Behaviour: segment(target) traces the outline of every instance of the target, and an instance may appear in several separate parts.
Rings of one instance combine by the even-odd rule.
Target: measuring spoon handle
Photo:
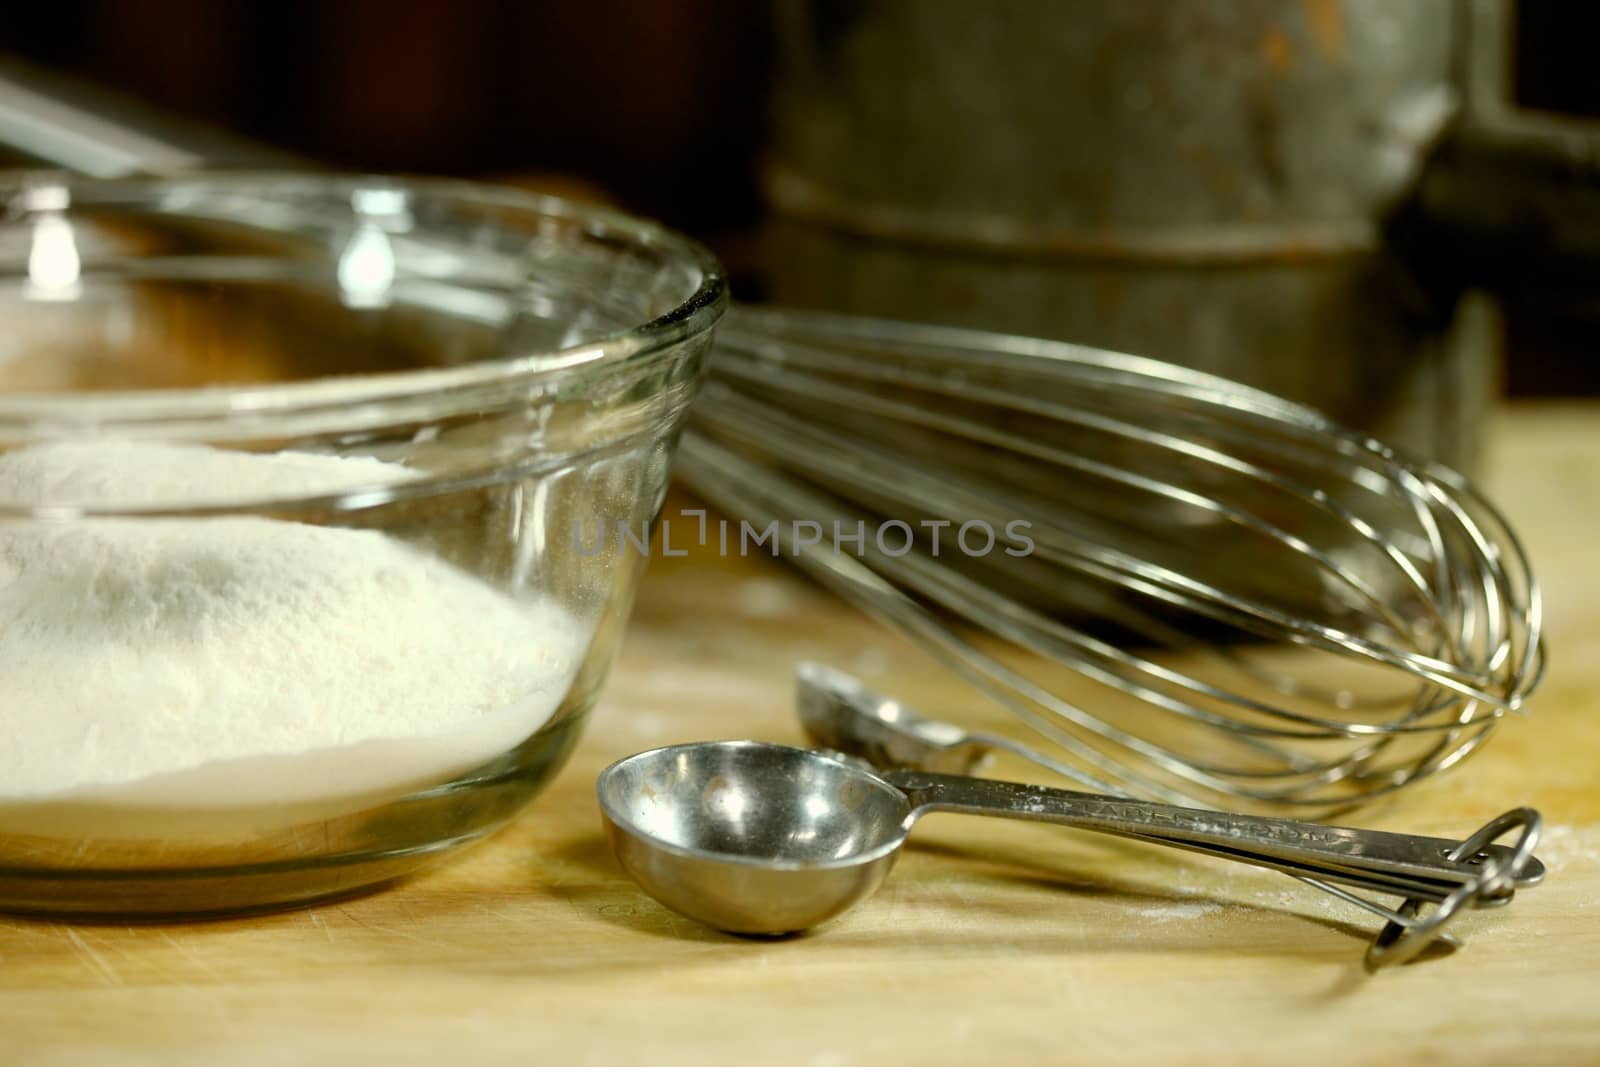
[[[1463,841],[1333,826],[1142,801],[1018,783],[899,769],[881,775],[907,795],[915,812],[950,811],[1056,823],[1121,836],[1163,840],[1179,846],[1218,846],[1240,860],[1276,858],[1343,868],[1436,878],[1462,884],[1479,877],[1491,861],[1516,885],[1536,881],[1543,869],[1531,855],[1538,815],[1528,812],[1531,829],[1514,849],[1474,838],[1469,854],[1462,854]]]

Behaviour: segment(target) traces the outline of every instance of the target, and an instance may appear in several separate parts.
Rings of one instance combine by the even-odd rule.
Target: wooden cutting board
[[[1050,828],[953,817],[929,820],[883,891],[851,915],[812,936],[780,942],[729,939],[665,912],[620,877],[599,831],[591,785],[609,760],[652,745],[716,736],[799,741],[789,706],[793,662],[814,657],[860,672],[948,717],[971,721],[961,697],[914,652],[772,562],[732,564],[696,557],[655,561],[601,708],[575,758],[546,796],[494,839],[400,888],[333,906],[250,919],[136,928],[0,920],[0,1063],[528,1063],[1249,1063],[1600,1063],[1600,461],[1600,405],[1517,406],[1496,423],[1489,487],[1526,538],[1548,593],[1552,670],[1527,719],[1512,721],[1466,766],[1359,815],[1361,824],[1460,835],[1507,807],[1531,803],[1545,812],[1547,884],[1521,893],[1509,908],[1466,916],[1464,951],[1369,979],[1359,963],[1373,924],[1366,915],[1275,875]]]

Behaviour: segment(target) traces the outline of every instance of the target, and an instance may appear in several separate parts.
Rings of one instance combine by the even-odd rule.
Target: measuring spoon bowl
[[[908,831],[913,809],[904,793],[869,772],[809,750],[745,740],[671,746],[641,753],[612,764],[597,780],[597,798],[608,835],[622,868],[649,894],[670,909],[718,929],[739,934],[780,935],[808,929],[834,918],[876,890],[890,870]]]

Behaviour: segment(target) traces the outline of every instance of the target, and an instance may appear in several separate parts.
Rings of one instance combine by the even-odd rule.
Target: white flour
[[[377,532],[245,518],[0,522],[0,801],[89,798],[151,804],[218,805],[299,803],[440,780],[508,750],[543,724],[559,704],[578,665],[584,636],[569,615],[549,601],[519,602],[447,563]],[[302,495],[407,478],[408,469],[376,461],[301,454],[256,455],[193,446],[76,443],[38,446],[0,456],[0,503],[133,505]]]

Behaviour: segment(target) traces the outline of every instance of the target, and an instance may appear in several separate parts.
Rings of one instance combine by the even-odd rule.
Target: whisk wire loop
[[[798,520],[864,529],[857,553],[785,537],[783,550],[822,582],[910,636],[1047,740],[1085,786],[1161,799],[1332,813],[1392,792],[1456,764],[1480,747],[1505,713],[1518,711],[1542,674],[1541,598],[1523,547],[1506,522],[1463,476],[1339,427],[1311,409],[1198,371],[1060,342],[816,313],[735,309],[723,323],[707,386],[680,447],[679,472],[696,491],[734,516],[789,531]],[[943,550],[925,529],[973,526],[989,530],[989,553]],[[912,531],[904,550],[884,538]]]

